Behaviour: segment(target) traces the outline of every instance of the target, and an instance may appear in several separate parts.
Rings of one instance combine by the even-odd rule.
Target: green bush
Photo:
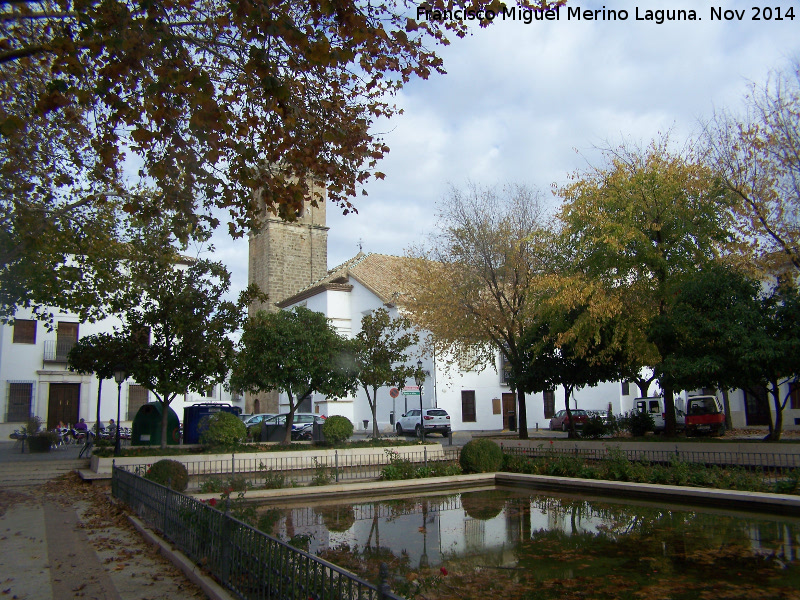
[[[347,440],[352,436],[354,429],[352,422],[344,416],[334,415],[326,419],[322,427],[322,431],[325,439],[328,443],[337,444]]]
[[[479,439],[470,440],[462,449],[460,456],[460,463],[462,468],[465,473],[473,473],[496,472],[501,468],[503,461],[503,453],[499,446],[494,442],[488,439]]]
[[[416,468],[410,460],[401,456],[396,452],[387,449],[385,451],[389,459],[389,464],[382,468],[380,475],[380,480],[394,480],[413,479],[416,475]]]
[[[634,411],[628,418],[628,430],[631,435],[635,437],[640,437],[645,435],[649,431],[653,431],[655,426],[652,416],[647,411]]]
[[[232,413],[221,411],[201,420],[199,425],[200,437],[200,441],[202,444],[214,447],[231,448],[235,448],[241,444],[245,439],[247,432],[246,427],[239,417]]]
[[[180,492],[186,491],[188,485],[188,472],[185,466],[181,463],[177,461],[169,459],[163,459],[153,464],[145,474],[145,478]]]
[[[581,437],[595,439],[602,437],[608,432],[607,428],[601,417],[597,415],[592,415],[584,425],[581,433]]]

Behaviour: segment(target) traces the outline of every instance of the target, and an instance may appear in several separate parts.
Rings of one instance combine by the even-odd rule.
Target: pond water
[[[631,599],[763,598],[800,599],[800,518],[750,514],[570,496],[535,495],[517,490],[500,489],[443,495],[286,508],[258,507],[260,528],[373,581],[380,562],[387,562],[393,575],[392,589],[409,597],[475,599],[491,598],[538,600],[554,598]]]

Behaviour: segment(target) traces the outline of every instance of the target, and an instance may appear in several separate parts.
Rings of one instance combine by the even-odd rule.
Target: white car
[[[446,410],[439,408],[426,408],[422,410],[422,419],[420,416],[420,409],[413,409],[401,416],[396,425],[396,430],[398,435],[409,434],[413,432],[417,437],[421,437],[421,421],[424,426],[424,430],[426,434],[435,432],[440,433],[443,437],[449,435],[451,431],[451,426],[450,417]]]

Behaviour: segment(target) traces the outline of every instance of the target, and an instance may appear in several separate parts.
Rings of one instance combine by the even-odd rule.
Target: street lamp
[[[420,403],[420,432],[422,441],[425,442],[425,437],[423,417],[423,406],[422,401],[423,385],[425,378],[424,372],[422,370],[422,361],[418,359],[417,365],[417,369],[414,376],[415,382],[419,389]]]
[[[115,456],[120,456],[120,440],[121,396],[121,386],[128,376],[127,371],[125,366],[121,364],[117,364],[114,368],[114,379],[118,386],[117,420],[116,425],[116,431],[115,448],[114,452]]]

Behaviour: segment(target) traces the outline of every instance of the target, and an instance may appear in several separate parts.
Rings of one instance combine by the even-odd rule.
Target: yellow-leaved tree
[[[671,146],[669,136],[665,135],[643,147],[628,145],[604,150],[605,165],[573,174],[573,182],[558,190],[564,202],[559,214],[575,268],[594,281],[602,284],[619,303],[630,332],[631,348],[640,348],[639,367],[656,366],[670,350],[665,344],[649,343],[648,332],[653,319],[667,311],[674,284],[702,269],[704,265],[731,254],[738,242],[733,229],[732,198],[730,192],[712,169],[689,148],[678,150]],[[669,383],[661,380],[665,398],[667,434],[675,431],[674,404]],[[635,370],[637,363],[635,353],[629,366]]]
[[[517,394],[519,439],[527,439],[527,417],[524,387],[515,383],[524,366],[520,343],[537,310],[535,291],[540,276],[552,272],[552,237],[543,207],[540,193],[528,187],[516,185],[502,188],[483,188],[470,183],[464,190],[453,187],[439,205],[437,229],[425,246],[410,249],[405,276],[409,290],[402,303],[415,324],[431,333],[429,341],[444,360],[472,367],[491,366],[498,368],[498,352],[504,357],[510,386]]]

